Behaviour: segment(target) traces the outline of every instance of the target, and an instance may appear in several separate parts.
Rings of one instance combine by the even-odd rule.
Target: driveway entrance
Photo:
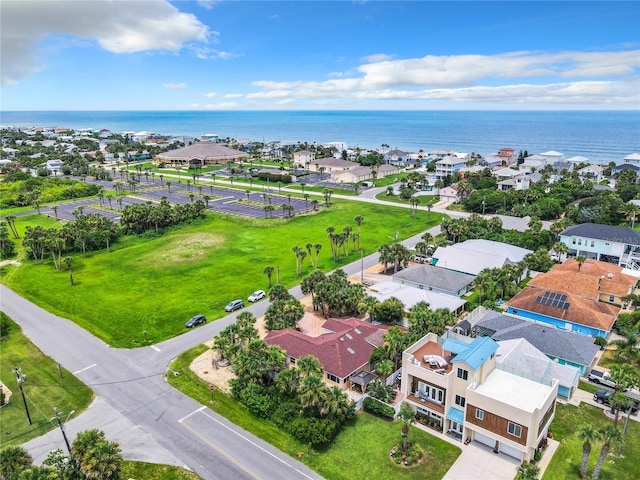
[[[443,478],[443,480],[513,480],[516,475],[520,462],[514,458],[504,454],[494,454],[492,448],[477,442],[472,442],[463,448],[461,454],[456,461]]]

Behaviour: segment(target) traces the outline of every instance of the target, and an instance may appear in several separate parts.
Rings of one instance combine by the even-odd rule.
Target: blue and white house
[[[586,223],[572,226],[560,233],[560,241],[568,247],[568,256],[581,256],[607,262],[633,270],[640,270],[640,233],[632,229],[623,227],[591,223]]]

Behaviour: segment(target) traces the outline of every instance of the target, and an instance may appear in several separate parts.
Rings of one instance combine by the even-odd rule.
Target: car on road
[[[240,309],[244,307],[244,303],[242,299],[237,299],[232,301],[225,307],[225,311],[228,312],[232,312],[236,310]]]
[[[262,290],[258,290],[254,292],[248,297],[248,302],[254,302],[258,301],[262,299],[266,296],[266,293]]]
[[[201,314],[192,317],[185,323],[185,327],[188,328],[193,328],[201,324],[203,324],[207,321],[205,316]]]

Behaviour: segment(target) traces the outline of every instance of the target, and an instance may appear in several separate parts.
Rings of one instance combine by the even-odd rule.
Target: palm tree
[[[66,257],[65,256],[64,261],[69,273],[70,284],[73,286],[74,284],[73,274],[72,269],[73,257]]]
[[[267,276],[269,284],[268,285],[268,289],[271,289],[272,285],[272,281],[271,279],[274,268],[271,266],[265,266],[263,270],[263,274]]]
[[[354,217],[354,221],[356,224],[358,228],[358,244],[357,248],[359,251],[360,247],[360,242],[361,226],[364,220],[364,217],[360,215]]]
[[[375,366],[375,370],[385,381],[389,375],[393,372],[394,365],[392,361],[388,359],[381,359]]]
[[[580,272],[582,266],[586,261],[586,257],[582,255],[579,255],[575,257],[575,259],[578,264],[578,272]]]
[[[619,442],[622,440],[622,436],[621,432],[611,425],[606,425],[600,432],[601,438],[604,442],[603,446],[591,476],[591,480],[598,480],[602,467],[611,447],[611,445]]]
[[[565,243],[561,242],[556,242],[552,247],[555,253],[558,254],[558,259],[563,262],[563,258],[569,250],[567,245]]]
[[[324,384],[320,375],[316,373],[311,374],[302,378],[299,397],[303,409],[316,407],[320,413],[324,404],[328,396],[328,387]]]
[[[619,213],[625,214],[625,218],[630,224],[632,229],[634,229],[636,219],[640,213],[640,207],[632,203],[627,203],[620,208]]]
[[[401,406],[400,410],[398,414],[398,419],[402,420],[402,435],[403,441],[402,450],[405,454],[407,450],[408,437],[409,433],[409,428],[415,421],[415,414],[413,410],[407,403],[403,402]]]
[[[322,366],[319,361],[315,356],[309,355],[298,360],[297,364],[296,364],[302,378],[307,377],[311,375],[322,375],[323,371]]]
[[[583,441],[584,441],[582,451],[583,451],[580,469],[580,478],[585,478],[587,473],[588,461],[591,452],[592,444],[600,439],[600,433],[590,424],[586,424],[579,427],[577,431],[578,438]]]
[[[32,457],[22,446],[9,446],[0,450],[0,478],[2,479],[17,478],[13,476],[23,468],[32,465]]]
[[[82,458],[78,459],[81,472],[89,479],[97,479],[101,480],[116,479],[120,479],[120,472],[123,459],[119,445],[114,442],[104,440],[96,443]]]

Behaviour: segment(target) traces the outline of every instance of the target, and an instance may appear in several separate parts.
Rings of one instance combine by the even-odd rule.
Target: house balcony
[[[444,405],[426,396],[422,395],[418,392],[413,392],[408,395],[407,396],[406,400],[414,403],[418,406],[426,408],[438,413],[444,416]]]

